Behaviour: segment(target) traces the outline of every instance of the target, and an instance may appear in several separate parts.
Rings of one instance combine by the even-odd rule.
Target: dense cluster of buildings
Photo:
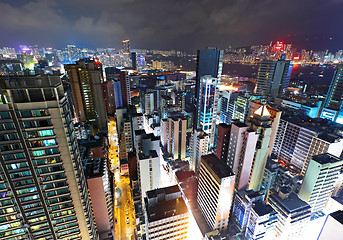
[[[303,236],[315,217],[322,215],[331,201],[343,204],[342,159],[343,142],[342,65],[338,66],[325,99],[296,102],[286,96],[290,89],[298,86],[291,78],[293,63],[288,57],[289,46],[280,45],[278,59],[266,59],[261,61],[254,91],[234,89],[220,90],[224,52],[213,47],[198,51],[196,74],[167,70],[155,62],[148,71],[141,72],[137,58],[138,54],[148,54],[148,51],[130,51],[130,41],[125,40],[120,54],[122,61],[103,64],[105,60],[94,55],[90,58],[87,50],[68,45],[69,64],[64,64],[65,74],[46,74],[44,67],[34,74],[19,61],[3,60],[0,81],[0,238],[5,240],[28,239],[221,239],[238,235],[240,239],[296,239]],[[329,239],[333,228],[342,231],[342,212],[329,213],[318,239]],[[171,51],[163,53],[183,57],[183,52]],[[15,55],[15,51],[5,48],[1,54]],[[112,54],[103,54],[109,58]]]
[[[302,49],[297,49],[291,46],[293,44],[288,44],[278,41],[276,42],[272,42],[268,45],[261,45],[246,47],[238,48],[233,50],[230,48],[226,50],[224,61],[233,63],[254,64],[258,63],[263,60],[271,60],[278,61],[282,55],[285,59],[295,61],[301,64],[335,64],[343,62],[343,50],[339,50],[336,52],[331,53],[329,50],[323,51],[318,51]]]

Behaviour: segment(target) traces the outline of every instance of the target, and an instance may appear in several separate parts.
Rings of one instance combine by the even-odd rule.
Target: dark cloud
[[[45,46],[63,47],[67,44],[75,44],[85,47],[120,47],[121,39],[130,38],[133,47],[140,48],[179,49],[192,50],[209,46],[216,46],[225,48],[231,45],[235,47],[266,43],[277,40],[292,41],[299,47],[323,49],[329,48],[342,48],[343,35],[338,27],[343,20],[343,0],[290,0],[286,1],[264,0],[107,0],[38,0],[26,1],[22,0],[10,1],[1,0],[0,5],[0,44],[13,46],[19,43],[34,44]]]

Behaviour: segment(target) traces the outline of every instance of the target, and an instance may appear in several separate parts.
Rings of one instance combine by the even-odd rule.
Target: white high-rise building
[[[142,197],[143,200],[146,196],[146,192],[155,189],[159,188],[160,184],[160,162],[159,157],[156,151],[152,150],[149,154],[150,155],[138,154],[138,158],[137,162],[138,166],[138,177],[140,182],[140,186]]]
[[[235,176],[230,168],[223,162],[219,160],[217,156],[213,154],[201,156],[197,199],[200,209],[206,221],[212,230],[222,230],[226,229],[228,225],[231,207],[233,202],[234,192]]]
[[[309,164],[298,195],[304,201],[310,204],[312,212],[316,212],[320,211],[324,209],[334,189],[336,181],[341,170],[343,164],[343,160],[336,157],[336,156],[327,153],[315,156],[313,156]]]
[[[281,189],[279,193],[275,193],[270,196],[268,200],[269,203],[274,209],[277,213],[278,220],[277,221],[275,231],[275,239],[282,240],[288,240],[301,239],[306,228],[310,220],[311,214],[311,209],[310,205],[303,201],[294,193],[290,193],[285,189]]]
[[[190,147],[191,151],[190,156],[190,169],[196,173],[200,172],[199,171],[200,163],[202,154],[203,155],[207,155],[208,151],[209,137],[210,136],[203,131],[199,131],[195,130],[192,133],[190,143]]]

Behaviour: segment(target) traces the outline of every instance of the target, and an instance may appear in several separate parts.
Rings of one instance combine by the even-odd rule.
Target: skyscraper
[[[218,78],[213,78],[208,75],[201,77],[199,87],[201,92],[197,101],[197,117],[196,115],[198,125],[196,129],[202,130],[209,134],[210,138],[209,144],[212,148],[215,143],[214,141],[216,132],[216,128],[219,121],[217,121],[217,115],[218,93]]]
[[[2,223],[0,236],[3,240],[5,236],[14,239],[40,239],[44,238],[55,239],[98,239],[85,177],[82,167],[70,111],[61,81],[59,76],[42,75],[26,77],[0,78],[0,113],[1,119],[0,144],[1,148],[0,155],[0,195],[0,206],[7,206],[1,210],[1,215],[10,214],[6,219],[7,223]]]
[[[259,135],[257,141],[255,152],[250,175],[249,184],[249,188],[256,191],[260,190],[260,188],[263,178],[263,176],[269,153],[269,145],[271,133],[272,131],[270,118],[270,114],[268,111],[266,105],[262,106],[254,112],[248,123],[253,130]]]
[[[343,124],[343,103],[342,105],[343,97],[342,99],[343,93],[343,65],[338,65],[333,77],[330,87],[325,99],[322,110],[321,115],[322,118],[327,118],[338,123],[339,123]]]
[[[257,80],[256,94],[265,96],[269,96],[274,99],[274,98],[283,94],[285,90],[288,86],[293,66],[293,62],[281,59],[277,61],[264,60],[260,63]]]
[[[228,225],[231,207],[233,201],[234,191],[235,176],[230,168],[226,166],[224,162],[220,161],[213,153],[209,155],[205,155],[201,157],[199,177],[199,183],[197,196],[197,200],[201,211],[206,221],[212,230],[222,230],[226,229]]]
[[[210,108],[216,107],[218,99],[218,94],[217,85],[220,84],[221,78],[222,68],[223,50],[219,50],[215,48],[210,48],[203,50],[198,50],[197,57],[196,82],[196,91],[195,95],[196,105],[195,120],[193,125],[195,129],[200,129],[204,130],[201,121],[204,117],[204,106],[203,106],[206,102],[206,100],[211,102]],[[207,100],[207,95],[211,95],[211,98]],[[206,114],[210,115],[210,111]],[[207,76],[206,79],[202,77]],[[206,86],[207,85],[213,85],[211,86]]]
[[[81,121],[87,121],[95,123],[94,127],[98,128],[100,130],[107,130],[107,119],[105,103],[102,87],[103,80],[102,71],[102,65],[98,59],[85,59],[76,62],[76,64],[71,64],[65,65],[65,67],[69,80],[71,87],[76,114],[80,122]]]
[[[120,74],[119,78],[121,87],[121,91],[122,99],[123,106],[128,107],[131,103],[130,86],[130,80],[127,72],[125,71],[121,71]]]
[[[169,153],[172,157],[172,159],[177,160],[177,159],[184,160],[186,156],[186,138],[187,132],[186,134],[187,126],[187,119],[181,114],[179,115],[175,114],[168,117],[167,130],[167,149]]]
[[[308,203],[311,207],[313,212],[322,211],[325,207],[334,189],[335,183],[341,170],[343,164],[343,160],[328,153],[317,155],[318,156],[313,156],[309,164],[298,195],[304,201]]]
[[[159,157],[156,151],[154,150],[150,150],[149,155],[139,154],[138,155],[138,175],[140,183],[141,194],[143,200],[146,196],[146,192],[160,187],[160,164]]]
[[[238,122],[240,121],[236,121],[231,124],[231,130],[228,139],[229,144],[226,162],[228,166],[232,169],[236,176],[235,188],[239,190],[246,189],[248,185],[253,163],[254,158],[256,162],[256,158],[255,153],[257,153],[255,149],[258,141],[259,134],[250,127],[244,123]]]
[[[219,123],[218,130],[217,138],[216,155],[217,157],[224,162],[226,162],[227,158],[227,155],[228,151],[231,127],[231,126],[224,123],[220,124]]]
[[[272,129],[272,134],[271,132],[269,147],[270,147],[269,154],[270,155],[271,155],[273,148],[275,140],[277,133],[278,127],[280,122],[282,111],[279,110],[270,106],[264,99],[254,99],[256,100],[250,102],[248,113],[248,119],[250,118],[256,110],[265,104],[269,113],[270,113],[270,120],[272,121],[271,125]]]
[[[130,41],[131,40],[127,39],[122,41],[123,53],[128,54],[130,53]]]

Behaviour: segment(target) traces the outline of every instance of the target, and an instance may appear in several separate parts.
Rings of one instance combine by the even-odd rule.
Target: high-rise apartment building
[[[271,133],[272,131],[270,118],[270,114],[265,105],[255,111],[248,122],[248,124],[258,135],[257,143],[256,144],[254,158],[252,164],[249,182],[249,188],[256,191],[260,190],[260,187],[262,182],[266,164],[269,153],[269,146]]]
[[[129,107],[131,104],[130,84],[130,80],[127,72],[125,71],[121,71],[120,74],[119,78],[120,82],[121,89],[122,101],[124,107]]]
[[[236,176],[235,189],[242,190],[247,188],[249,181],[253,163],[255,156],[255,151],[259,135],[259,134],[250,127],[244,123],[238,121],[234,121],[231,125],[231,130],[229,135],[227,136],[229,144],[226,161],[227,165],[232,169]]]
[[[186,156],[186,138],[187,132],[186,134],[187,126],[187,119],[181,114],[174,114],[170,116],[169,116],[167,122],[168,120],[167,127],[167,149],[172,159],[177,160],[177,159],[184,160]]]
[[[139,154],[138,155],[138,159],[137,161],[138,165],[137,170],[138,168],[138,175],[140,183],[140,187],[143,200],[146,196],[146,192],[155,189],[159,188],[160,184],[160,164],[159,157],[156,151],[154,150],[150,150],[149,155]]]
[[[339,174],[340,174],[343,163],[343,160],[331,154],[325,153],[317,156],[313,156],[309,164],[298,195],[304,201],[308,203],[311,207],[313,212],[322,211],[325,207],[331,195],[334,190],[335,184]]]
[[[338,157],[341,155],[343,148],[343,139],[335,133],[335,126],[322,119],[310,119],[300,115],[286,113],[281,117],[273,148],[273,153],[281,160],[296,167],[302,176],[304,176],[309,163],[312,156],[328,152]]]
[[[268,60],[264,60],[260,62],[257,80],[256,93],[258,95],[269,96],[274,99],[276,97],[282,95],[288,86],[293,66],[293,62],[286,60],[282,60],[274,61]]]
[[[69,80],[72,92],[76,115],[80,121],[87,121],[95,123],[95,127],[101,130],[107,130],[107,119],[105,102],[102,87],[103,80],[102,71],[102,65],[98,59],[86,59],[75,62],[77,64],[71,64],[65,65],[65,67]]]
[[[144,96],[144,112],[146,115],[150,115],[154,114],[155,108],[154,101],[155,97],[154,99],[154,93],[152,92],[148,93],[145,93]]]
[[[103,91],[105,103],[107,115],[109,116],[113,116],[115,112],[116,107],[115,106],[115,97],[114,90],[113,81],[107,81],[103,83],[102,88],[103,86]]]
[[[311,207],[307,203],[303,201],[294,193],[289,193],[286,189],[282,189],[277,193],[273,194],[269,197],[268,202],[274,209],[277,213],[278,218],[275,229],[275,235],[274,239],[283,240],[288,240],[301,239],[304,233],[304,229],[306,228],[311,216]]]
[[[95,158],[92,163],[87,165],[85,172],[88,187],[90,196],[92,201],[92,207],[96,224],[97,230],[100,236],[100,239],[114,239],[114,231],[113,226],[114,222],[113,213],[113,197],[112,193],[108,167],[106,158]]]
[[[209,137],[210,136],[203,131],[200,131],[194,130],[191,135],[190,146],[190,169],[196,173],[200,172],[199,171],[201,158],[202,155],[207,155],[208,153]]]
[[[1,227],[0,234],[1,239],[98,239],[85,177],[82,166],[70,111],[60,77],[43,75],[42,76],[8,77],[0,79],[0,114],[1,118],[0,123],[0,193],[1,217],[0,223]]]
[[[226,229],[228,225],[231,207],[233,201],[234,191],[235,176],[230,168],[226,166],[226,164],[218,159],[213,153],[209,155],[205,155],[201,157],[199,176],[199,181],[197,199],[201,212],[209,226],[213,230],[221,230]]]
[[[251,115],[248,115],[250,104],[253,101],[261,97],[259,96],[255,96],[247,93],[243,95],[238,95],[235,101],[234,102],[234,109],[232,119],[238,120],[244,123],[248,118]]]
[[[121,89],[121,84],[119,80],[113,80],[112,83],[113,84],[114,98],[115,109],[122,108],[123,106],[123,101]]]
[[[183,111],[184,111],[186,106],[185,103],[185,99],[186,93],[182,91],[174,91],[173,94],[174,92],[174,96],[175,100],[174,98],[175,105],[176,105]]]
[[[178,186],[174,185],[169,187],[148,191],[145,200],[145,209],[146,227],[147,239],[151,240],[164,239],[171,239],[180,240],[188,238],[189,230],[189,213],[186,205]]]
[[[326,96],[321,114],[321,117],[329,119],[335,122],[343,124],[343,103],[342,105],[343,97],[342,99],[343,93],[343,65],[338,65],[333,77],[329,90]]]
[[[79,60],[79,56],[78,51],[79,49],[74,45],[67,45],[68,55],[68,59],[70,63],[75,61]]]
[[[231,126],[224,123],[220,123],[218,127],[217,142],[216,151],[216,155],[218,158],[224,162],[226,162],[227,158],[228,149],[229,145],[229,135],[230,137]]]

